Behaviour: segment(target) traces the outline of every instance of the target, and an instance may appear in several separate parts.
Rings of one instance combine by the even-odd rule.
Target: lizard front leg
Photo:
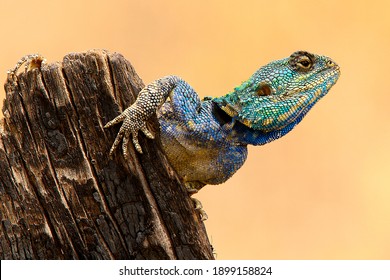
[[[146,124],[147,120],[162,106],[168,97],[170,96],[173,113],[183,127],[190,127],[194,129],[193,125],[199,112],[198,112],[201,105],[201,101],[196,93],[187,83],[177,76],[166,76],[149,84],[141,90],[136,101],[113,120],[107,123],[103,128],[107,128],[122,121],[123,123],[110,151],[111,156],[115,150],[119,145],[122,139],[122,146],[124,157],[128,159],[128,142],[131,134],[134,146],[139,153],[143,152],[138,140],[138,133],[140,129],[148,138],[154,138],[151,132],[147,129]]]
[[[140,130],[148,137],[153,139],[154,137],[146,126],[146,122],[164,103],[169,96],[171,101],[168,111],[173,114],[172,118],[180,122],[181,126],[191,130],[201,130],[196,125],[196,121],[201,106],[201,102],[195,91],[184,81],[178,77],[174,76],[168,76],[153,82],[142,89],[135,103],[125,110],[117,117],[105,125],[105,129],[118,123],[123,122],[119,132],[110,151],[110,157],[122,141],[122,148],[125,159],[128,159],[128,142],[131,134],[134,146],[139,153],[143,152],[138,140],[138,131]],[[189,195],[196,193],[204,184],[192,182],[187,182],[184,175],[183,181]],[[206,220],[207,216],[199,200],[192,198],[195,208],[199,213],[202,220]]]
[[[135,103],[130,106],[114,119],[106,124],[104,128],[110,127],[122,121],[123,123],[110,151],[110,155],[111,157],[115,150],[119,145],[122,139],[123,140],[122,145],[123,152],[125,159],[128,159],[128,142],[131,134],[134,146],[139,153],[143,152],[138,140],[138,133],[140,129],[148,138],[154,139],[154,135],[146,128],[146,122],[166,100],[179,78],[174,76],[167,76],[151,83],[141,90]]]

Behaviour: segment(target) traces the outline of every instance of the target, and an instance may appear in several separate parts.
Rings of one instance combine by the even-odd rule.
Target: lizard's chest
[[[170,162],[180,176],[186,182],[200,182],[204,184],[219,184],[225,181],[232,176],[239,167],[241,167],[246,158],[247,154],[246,146],[238,145],[232,141],[230,135],[223,130],[221,124],[214,116],[210,107],[206,103],[199,112],[199,114],[185,123],[178,119],[171,109],[169,103],[162,108],[158,115],[161,129],[161,137],[164,150]]]
[[[243,164],[247,156],[247,150],[246,146],[219,146],[218,143],[209,140],[207,145],[203,142],[192,141],[189,137],[184,142],[182,138],[180,141],[168,134],[162,133],[161,136],[163,147],[168,159],[179,175],[185,182],[200,182],[203,184],[219,184],[224,182],[234,174]]]

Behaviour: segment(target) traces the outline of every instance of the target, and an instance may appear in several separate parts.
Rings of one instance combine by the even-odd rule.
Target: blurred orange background
[[[197,195],[209,216],[206,226],[218,259],[390,259],[390,86],[390,1],[341,1],[337,0],[319,1],[306,0],[280,1],[105,1],[101,0],[35,1],[20,0],[16,1],[2,1],[0,5],[0,28],[2,38],[0,48],[0,72],[5,82],[7,72],[23,55],[38,52],[46,56],[49,62],[61,60],[66,53],[101,48],[122,53],[134,66],[145,83],[168,74],[179,75],[192,85],[201,96],[219,96],[228,92],[245,80],[258,68],[272,60],[286,57],[296,50],[306,50],[331,57],[341,66],[342,74],[336,86],[308,115],[300,125],[284,138],[262,147],[250,147],[248,161],[227,183],[217,186],[207,186]],[[1,88],[0,97],[5,98]]]

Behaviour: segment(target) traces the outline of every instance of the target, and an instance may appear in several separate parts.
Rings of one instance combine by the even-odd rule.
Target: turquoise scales
[[[311,54],[307,52],[299,51],[284,59],[274,61],[256,71],[250,78],[232,92],[222,97],[200,100],[196,92],[185,81],[175,76],[168,76],[155,81],[145,87],[140,93],[136,102],[111,122],[107,123],[106,128],[123,120],[124,122],[111,150],[111,155],[123,138],[123,152],[127,158],[127,141],[133,133],[133,141],[138,151],[143,152],[137,140],[138,130],[142,130],[150,139],[154,137],[146,128],[146,121],[157,110],[161,131],[163,147],[171,163],[186,183],[195,183],[199,188],[207,184],[220,184],[232,176],[243,164],[247,155],[247,144],[262,145],[279,138],[287,133],[297,125],[312,107],[336,82],[340,74],[339,67],[328,57]],[[170,97],[170,102],[165,101]]]
[[[148,138],[155,138],[146,127],[147,120],[156,112],[160,123],[163,148],[170,162],[182,179],[191,194],[208,184],[219,184],[224,182],[234,174],[243,164],[247,156],[247,145],[263,145],[279,138],[291,131],[304,117],[317,101],[323,97],[338,80],[340,73],[339,66],[328,57],[297,51],[287,58],[271,62],[258,70],[246,81],[227,95],[217,98],[206,98],[201,101],[195,91],[179,77],[169,76],[156,80],[142,89],[136,101],[116,118],[105,125],[105,128],[124,121],[110,151],[111,156],[122,140],[123,156],[128,159],[128,143],[131,134],[136,150],[142,154],[142,149],[138,142],[138,131],[141,130]],[[8,77],[15,80],[18,69],[25,63],[25,71],[42,66],[45,62],[45,58],[38,54],[24,56],[8,73]],[[204,220],[207,216],[201,208],[200,201],[194,200]]]
[[[123,138],[122,148],[125,158],[127,158],[127,148],[130,135],[138,152],[143,153],[138,141],[138,131],[141,130],[149,139],[154,137],[146,128],[146,121],[156,110],[160,124],[163,148],[170,162],[184,182],[192,191],[197,190],[208,184],[219,184],[224,182],[234,174],[243,164],[247,156],[247,145],[262,145],[277,139],[289,132],[298,124],[319,99],[323,97],[336,82],[340,74],[339,66],[328,57],[317,55],[302,51],[297,51],[287,58],[271,62],[258,70],[246,81],[227,95],[217,98],[206,98],[201,101],[196,92],[181,77],[169,76],[154,81],[143,89],[134,103],[115,119],[107,123],[106,128],[123,121],[122,125],[110,152],[111,156]]]

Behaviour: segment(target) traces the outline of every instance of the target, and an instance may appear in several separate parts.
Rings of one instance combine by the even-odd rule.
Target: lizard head
[[[313,54],[303,51],[299,51],[292,54],[290,57],[272,62],[262,67],[258,70],[246,81],[236,88],[230,93],[222,97],[213,99],[215,103],[232,118],[238,120],[246,126],[250,128],[267,132],[279,130],[292,123],[298,122],[319,99],[325,95],[338,79],[340,74],[339,66],[328,57]]]

